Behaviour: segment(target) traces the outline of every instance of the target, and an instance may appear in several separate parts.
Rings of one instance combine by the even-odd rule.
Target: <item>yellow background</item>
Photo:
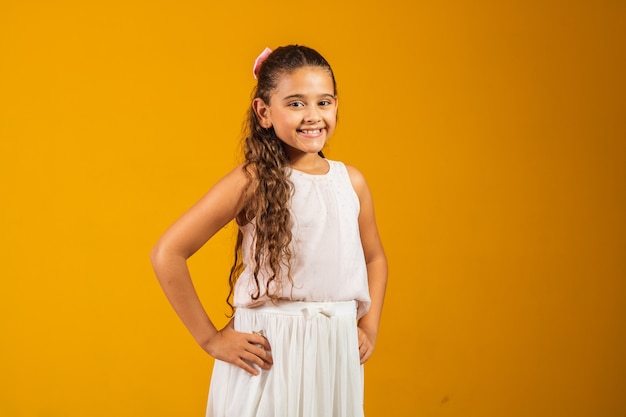
[[[297,42],[317,48],[334,65],[340,93],[340,124],[326,154],[361,168],[371,185],[390,266],[389,288],[377,351],[366,367],[366,409],[368,416],[601,417],[626,416],[626,4],[622,1],[311,1],[57,1],[0,1],[0,170],[1,186],[0,417],[203,416],[212,362],[187,333],[160,291],[147,258],[151,247],[166,227],[238,161],[240,129],[253,84],[250,66],[262,48]],[[224,324],[226,284],[234,230],[228,227],[190,261],[198,288],[214,321]]]

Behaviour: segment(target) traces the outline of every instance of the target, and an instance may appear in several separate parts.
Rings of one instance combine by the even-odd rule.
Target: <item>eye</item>
[[[319,102],[319,105],[322,106],[328,106],[332,105],[332,101],[330,100],[323,100]]]
[[[305,104],[299,101],[296,102],[292,102],[287,105],[290,107],[303,107],[304,105]]]

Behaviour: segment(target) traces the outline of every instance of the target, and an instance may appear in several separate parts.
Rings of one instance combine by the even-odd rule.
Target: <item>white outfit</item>
[[[359,358],[356,320],[368,311],[370,303],[365,262],[358,228],[359,201],[350,181],[346,168],[341,162],[329,161],[329,171],[323,175],[311,175],[293,169],[288,176],[295,188],[291,202],[293,263],[291,272],[293,287],[287,281],[280,287],[270,287],[271,291],[281,293],[281,301],[274,306],[265,293],[265,275],[262,267],[259,275],[261,294],[256,301],[251,296],[256,290],[252,274],[254,267],[253,253],[254,221],[241,227],[243,234],[242,254],[245,267],[235,286],[234,297],[235,312],[234,325],[236,330],[249,333],[263,330],[272,348],[273,365],[270,370],[260,370],[259,376],[252,376],[236,366],[217,360],[214,367],[206,417],[358,417],[363,415],[363,371]]]

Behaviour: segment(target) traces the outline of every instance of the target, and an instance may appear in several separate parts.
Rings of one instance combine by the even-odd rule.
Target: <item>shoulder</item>
[[[236,220],[239,225],[243,225],[249,222],[252,218],[255,208],[255,196],[258,186],[259,178],[256,165],[252,164],[241,163],[234,168],[220,180],[224,193],[231,194],[231,204],[234,203],[236,208]]]
[[[237,213],[242,209],[247,199],[248,191],[252,182],[253,175],[249,173],[250,170],[243,163],[235,167],[218,181],[209,191],[206,195],[216,199],[221,200],[224,204],[237,207]]]
[[[221,178],[220,183],[224,183],[228,186],[233,187],[234,190],[242,190],[246,188],[250,183],[253,176],[252,170],[244,164],[240,164],[235,167],[229,172]]]
[[[364,175],[355,166],[344,164],[353,188],[359,200],[360,206],[359,217],[359,221],[363,228],[370,224],[374,224],[375,226],[373,199],[372,195]]]
[[[351,165],[347,164],[343,164],[345,167],[353,187],[357,195],[361,196],[365,193],[368,192],[368,188],[367,183],[363,174],[355,167]]]

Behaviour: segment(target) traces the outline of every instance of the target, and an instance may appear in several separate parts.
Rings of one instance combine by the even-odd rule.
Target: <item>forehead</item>
[[[279,99],[291,95],[319,96],[317,95],[334,95],[334,86],[332,78],[328,70],[320,67],[313,67],[309,66],[300,68],[288,73],[283,74],[280,78],[276,87],[272,94]]]

